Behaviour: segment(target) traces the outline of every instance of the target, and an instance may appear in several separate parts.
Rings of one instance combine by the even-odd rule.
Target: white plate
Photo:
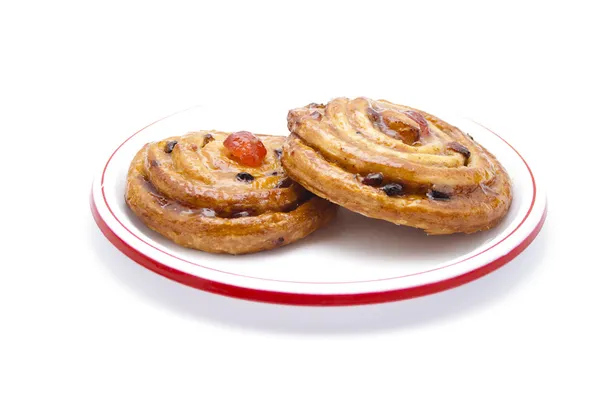
[[[499,136],[473,121],[423,108],[467,132],[499,158],[512,178],[514,189],[513,203],[507,216],[500,225],[491,230],[470,235],[428,236],[419,230],[372,219],[341,209],[337,219],[329,226],[314,233],[304,240],[274,250],[243,256],[217,255],[180,247],[145,227],[128,208],[124,202],[126,175],[129,164],[136,151],[147,142],[202,129],[216,129],[226,131],[247,130],[260,133],[287,135],[285,115],[288,109],[256,105],[237,109],[232,119],[231,109],[203,106],[193,108],[156,121],[137,132],[120,144],[104,165],[93,183],[91,205],[95,219],[105,236],[125,254],[140,264],[171,279],[207,291],[252,300],[290,304],[315,305],[352,305],[400,300],[445,290],[481,277],[513,259],[531,243],[542,227],[546,213],[546,199],[528,164],[514,148]]]

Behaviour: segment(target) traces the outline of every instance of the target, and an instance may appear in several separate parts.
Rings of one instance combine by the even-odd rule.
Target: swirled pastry
[[[131,209],[147,226],[180,245],[209,252],[237,254],[256,252],[288,244],[304,237],[330,221],[335,214],[336,206],[315,196],[287,177],[280,164],[281,149],[285,138],[240,132],[230,134],[214,131],[201,131],[145,145],[137,154],[131,164],[127,179],[126,202]]]
[[[288,175],[312,192],[337,204],[366,216],[423,229],[430,234],[470,233],[491,228],[497,224],[507,212],[511,203],[511,183],[506,171],[492,154],[459,129],[423,111],[382,100],[336,98],[326,105],[314,104],[289,111],[288,128],[292,133],[284,146],[282,162]]]

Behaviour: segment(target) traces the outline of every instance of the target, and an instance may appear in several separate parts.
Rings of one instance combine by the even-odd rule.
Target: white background
[[[595,1],[443,2],[371,2],[190,2],[2,2],[0,6],[0,132],[2,136],[2,253],[0,285],[0,399],[220,398],[306,399],[311,398],[451,398],[472,399],[541,398],[551,394],[574,399],[598,399],[600,266],[597,255],[600,193],[598,189],[599,25]],[[354,96],[434,102],[473,117],[504,136],[528,157],[548,189],[549,217],[538,239],[516,260],[485,278],[454,290],[414,300],[382,305],[327,309],[278,306],[230,299],[184,287],[141,268],[114,249],[96,228],[87,206],[92,177],[114,146],[143,125],[176,110],[208,100],[252,102],[275,98],[298,103],[325,102],[334,96]]]

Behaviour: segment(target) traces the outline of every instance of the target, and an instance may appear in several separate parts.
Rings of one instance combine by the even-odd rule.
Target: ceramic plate
[[[546,199],[534,174],[524,158],[501,136],[468,119],[447,114],[442,111],[423,108],[467,132],[499,158],[510,175],[514,185],[514,200],[508,215],[499,226],[491,230],[470,235],[428,236],[419,230],[369,218],[341,209],[336,220],[330,225],[293,244],[269,251],[244,256],[216,255],[180,247],[145,227],[127,207],[124,200],[126,176],[129,164],[135,153],[147,142],[202,129],[216,129],[224,131],[246,130],[277,135],[287,135],[286,121],[287,107],[241,107],[232,115],[231,108],[198,106],[159,120],[143,128],[119,144],[100,169],[92,187],[91,206],[95,220],[106,237],[122,252],[141,265],[170,279],[200,289],[228,296],[266,302],[303,305],[351,305],[394,301],[428,294],[452,288],[483,276],[505,264],[522,252],[534,239],[542,227],[546,213]]]

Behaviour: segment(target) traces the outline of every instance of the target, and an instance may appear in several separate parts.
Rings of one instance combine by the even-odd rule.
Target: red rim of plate
[[[203,278],[180,271],[156,260],[135,249],[118,236],[101,217],[92,194],[90,200],[92,214],[100,230],[113,245],[132,260],[154,272],[185,285],[209,292],[247,300],[292,305],[335,306],[369,304],[396,301],[427,295],[453,288],[477,279],[497,269],[512,260],[530,245],[540,231],[546,218],[547,210],[545,206],[542,216],[536,226],[528,236],[508,253],[486,264],[464,274],[440,281],[412,287],[384,291],[347,294],[317,294],[282,292],[248,288],[224,283]],[[339,283],[357,283],[396,279],[446,268],[471,259],[497,246],[517,231],[530,216],[536,199],[536,182],[529,165],[516,149],[497,134],[482,125],[478,124],[505,142],[520,158],[527,168],[532,179],[533,191],[532,202],[525,216],[515,229],[497,243],[466,259],[429,270],[409,275],[366,281],[338,282],[302,282],[284,281],[284,282],[317,284],[322,283],[332,284]],[[102,172],[101,182],[103,199],[111,215],[132,235],[147,245],[178,259],[178,257],[158,249],[131,232],[114,214],[106,199],[104,191],[104,177],[108,165],[118,150],[129,140],[152,125],[181,112],[181,111],[155,121],[136,132],[119,145],[109,158]],[[273,279],[254,277],[222,271],[179,259],[197,266],[224,273],[262,280],[277,281]]]

